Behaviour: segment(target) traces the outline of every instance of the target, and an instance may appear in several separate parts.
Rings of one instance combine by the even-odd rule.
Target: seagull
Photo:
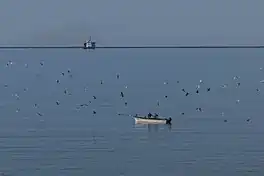
[[[121,97],[124,97],[124,93],[122,92],[120,93]]]
[[[37,111],[37,115],[42,116],[44,115],[42,114],[38,112]]]

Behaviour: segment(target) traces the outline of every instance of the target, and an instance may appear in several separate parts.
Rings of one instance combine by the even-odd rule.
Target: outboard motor
[[[169,125],[171,124],[171,119],[172,121],[171,117],[168,119],[166,119],[166,124],[170,124]]]

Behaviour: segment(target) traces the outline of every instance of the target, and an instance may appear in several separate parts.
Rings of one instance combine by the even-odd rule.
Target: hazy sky
[[[78,44],[83,42],[87,38],[92,35],[99,45],[125,45],[146,44],[249,44],[264,44],[264,0],[0,0],[0,44]]]

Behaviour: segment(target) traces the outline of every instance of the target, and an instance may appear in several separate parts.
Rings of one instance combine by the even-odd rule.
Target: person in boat
[[[158,116],[157,112],[156,114],[155,112],[154,117],[157,118]]]
[[[152,116],[152,114],[150,113],[148,113],[148,118],[151,118]]]

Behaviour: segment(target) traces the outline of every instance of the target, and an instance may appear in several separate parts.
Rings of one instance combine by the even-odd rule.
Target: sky
[[[264,0],[258,0],[168,0],[85,0],[0,0],[0,45],[75,45],[81,44],[91,35],[98,45],[108,46],[147,45],[210,45],[233,44],[264,44],[264,25],[263,21],[264,17]]]

